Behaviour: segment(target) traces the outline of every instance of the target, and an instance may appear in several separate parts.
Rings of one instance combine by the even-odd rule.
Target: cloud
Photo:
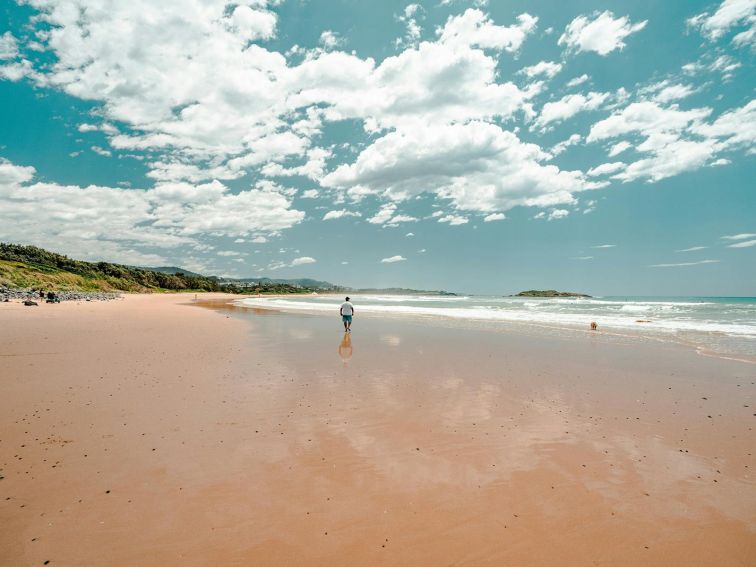
[[[706,107],[683,110],[676,104],[665,106],[653,101],[643,101],[632,103],[593,125],[587,138],[587,142],[601,141],[627,135],[639,134],[646,139],[634,147],[643,157],[615,173],[612,178],[626,182],[641,178],[657,181],[687,171],[714,164],[719,153],[739,147],[751,148],[756,142],[756,101],[751,101],[743,107],[725,112],[712,122],[706,122],[713,110]]]
[[[379,262],[384,263],[393,263],[405,261],[407,259],[400,255],[397,255],[386,258],[384,258]]]
[[[649,265],[649,267],[658,268],[680,267],[685,266],[693,266],[698,265],[719,263],[719,260],[710,260],[703,260],[695,262],[674,263],[670,263]]]
[[[566,149],[579,143],[583,140],[582,136],[578,134],[572,134],[569,138],[561,142],[556,144],[551,148],[550,152],[555,156],[556,156],[564,152]]]
[[[4,32],[0,37],[0,60],[14,59],[19,54],[17,41],[11,32]]]
[[[612,162],[610,163],[605,163],[590,169],[587,171],[587,175],[591,177],[610,175],[619,171],[625,170],[627,166],[624,162]]]
[[[326,49],[334,49],[344,44],[344,40],[336,33],[330,30],[327,30],[322,32],[319,39],[319,43]]]
[[[382,206],[378,213],[369,219],[368,218],[368,222],[372,224],[383,224],[388,223],[393,216],[397,208],[395,204],[389,203]]]
[[[593,256],[582,256],[578,257],[572,257],[571,259],[584,261],[586,260],[590,260],[594,258]]]
[[[581,52],[593,51],[604,57],[615,50],[624,48],[626,37],[643,29],[648,24],[646,20],[632,25],[627,15],[616,19],[611,11],[605,11],[593,14],[593,20],[585,16],[579,16],[571,21],[558,41],[558,45],[564,45],[570,50]]]
[[[728,245],[729,248],[743,248],[756,246],[756,239],[752,239],[754,240],[741,241],[733,244]]]
[[[106,157],[110,157],[112,156],[112,152],[103,148],[96,146],[91,146],[91,150],[95,153],[101,156]]]
[[[639,91],[641,95],[649,95],[652,100],[664,104],[683,99],[697,92],[697,89],[689,85],[671,83],[670,81],[666,80],[648,86]]]
[[[18,81],[26,77],[34,74],[31,63],[27,60],[22,58],[18,47],[18,41],[12,33],[8,31],[0,35],[0,80],[4,79],[12,81]]]
[[[724,152],[739,148],[753,152],[754,108],[747,104],[712,119],[710,109],[682,110],[680,106],[700,82],[668,79],[638,90],[633,107],[621,95],[600,92],[572,93],[541,105],[545,81],[564,71],[565,62],[534,59],[513,78],[504,73],[537,30],[538,18],[525,14],[500,22],[476,7],[451,16],[432,32],[419,28],[426,9],[409,3],[396,17],[407,27],[406,41],[393,56],[376,59],[342,51],[341,36],[326,28],[319,45],[278,52],[276,1],[257,0],[229,3],[224,0],[114,3],[108,10],[94,9],[90,0],[72,0],[64,6],[54,0],[31,0],[35,12],[21,36],[0,35],[0,58],[11,63],[0,67],[0,76],[26,77],[36,89],[56,89],[93,107],[87,124],[78,125],[82,133],[102,132],[85,145],[105,157],[141,157],[152,186],[133,190],[147,209],[135,226],[155,226],[144,234],[155,240],[179,236],[187,247],[223,235],[268,236],[302,221],[305,213],[294,209],[291,199],[329,198],[331,206],[315,214],[326,220],[358,215],[358,203],[373,203],[377,210],[365,217],[369,223],[390,227],[419,220],[401,211],[403,201],[429,194],[443,210],[437,221],[458,225],[471,219],[497,220],[514,206],[544,207],[544,218],[555,218],[577,203],[577,193],[607,186],[609,181],[656,180],[698,167],[725,163]],[[637,145],[632,158],[580,169],[563,166],[558,155],[586,140],[582,131],[543,148],[532,138],[580,113],[610,107],[612,114],[592,126],[589,140],[609,147],[610,157]],[[570,52],[593,51],[603,56],[623,47],[628,36],[646,25],[605,12],[575,17],[558,41]],[[683,72],[693,74],[711,69],[723,74],[738,64],[730,57],[712,51]],[[330,140],[331,124],[349,124],[357,133],[346,145]],[[48,53],[33,64],[19,58],[33,48],[32,40]],[[587,82],[588,74],[567,81],[568,88]],[[520,133],[521,125],[533,125],[534,132]],[[273,201],[271,215],[262,201]],[[157,195],[173,195],[155,204]],[[277,181],[266,186],[260,178]],[[512,81],[531,83],[522,88]]]
[[[230,20],[236,33],[247,41],[252,41],[262,39],[269,39],[275,36],[276,22],[277,19],[275,14],[264,10],[254,9],[248,6],[240,5],[233,10]],[[265,6],[266,1],[255,3],[259,6]]]
[[[724,0],[713,14],[705,12],[688,19],[687,24],[691,27],[697,28],[709,41],[716,41],[729,32],[731,28],[740,25],[748,25],[749,29],[736,36],[735,44],[746,44],[751,43],[756,23],[756,3],[752,0]]]
[[[502,213],[494,213],[487,215],[483,218],[484,222],[491,222],[506,219],[506,215]]]
[[[516,53],[536,28],[537,18],[523,13],[508,25],[501,25],[477,8],[449,18],[437,31],[435,41],[424,41],[380,62],[338,51],[327,32],[323,39],[332,49],[297,50],[291,59],[266,47],[266,41],[276,37],[277,17],[265,0],[236,6],[220,0],[199,3],[187,0],[143,4],[120,3],[107,10],[87,10],[86,0],[76,0],[68,9],[51,0],[33,0],[39,15],[32,24],[50,30],[40,35],[56,63],[40,69],[35,79],[39,86],[59,89],[71,96],[93,102],[104,123],[87,125],[104,131],[112,148],[147,153],[148,176],[158,183],[183,182],[198,184],[212,180],[237,180],[252,172],[269,177],[300,176],[348,190],[352,198],[376,192],[389,201],[402,200],[377,181],[359,185],[348,180],[348,162],[326,174],[332,151],[314,144],[327,122],[357,120],[376,141],[357,158],[388,148],[393,138],[434,136],[435,128],[468,130],[471,138],[478,122],[509,119],[519,113],[530,117],[535,90],[522,90],[510,81],[498,80],[499,52]],[[497,156],[486,157],[485,140],[476,145],[486,163],[474,182],[487,181],[478,191],[462,181],[465,171],[442,176],[447,183],[435,194],[453,193],[452,199],[468,209],[491,213],[500,205],[477,201],[501,201],[502,186],[521,188],[521,203],[570,202],[571,191],[584,188],[580,172],[566,172],[540,162],[549,158],[537,145],[505,140],[506,132],[496,125],[501,157],[510,157],[508,164],[496,165]],[[397,213],[381,225],[417,220]],[[422,8],[409,6],[402,17],[418,18]],[[551,62],[539,72],[551,73],[559,63]],[[300,197],[315,198],[317,189],[308,189]],[[514,162],[521,157],[527,158],[518,169]],[[508,174],[503,182],[495,179],[501,172]],[[106,129],[105,124],[117,124],[119,130]],[[76,16],[87,11],[87,19]]]
[[[601,186],[586,181],[581,172],[560,170],[557,166],[542,164],[551,157],[536,145],[521,142],[516,135],[495,125],[481,122],[471,122],[466,124],[435,125],[428,124],[421,128],[391,132],[379,138],[359,154],[354,163],[340,166],[321,181],[325,186],[348,191],[355,187],[397,202],[424,193],[430,193],[449,200],[459,211],[502,212],[516,206],[548,206],[574,202],[573,192]],[[390,218],[396,205],[390,203],[369,222],[384,223]]]
[[[613,248],[617,246],[616,244],[604,244],[600,245],[593,246],[590,248],[599,249],[604,249]]]
[[[542,211],[536,214],[533,218],[536,219],[545,219],[549,221],[565,218],[569,215],[569,210],[563,209],[553,209],[548,212]]]
[[[102,104],[102,115],[131,127],[131,133],[113,136],[110,143],[119,148],[152,148],[177,159],[225,156],[253,152],[253,143],[278,129],[282,123],[278,118],[282,91],[275,76],[287,68],[284,57],[249,42],[264,41],[275,36],[277,18],[263,0],[229,9],[224,0],[115,3],[106,9],[96,9],[84,0],[74,0],[63,6],[52,0],[35,0],[32,4],[39,12],[32,23],[45,30],[39,36],[56,60],[33,77],[40,86],[58,88],[72,96]]]
[[[717,73],[721,74],[722,78],[726,81],[732,79],[736,70],[743,65],[728,55],[719,55],[715,57],[707,53],[702,59],[696,62],[686,64],[682,66],[682,70],[685,74],[693,76],[697,75],[703,72]]]
[[[398,47],[405,46],[416,46],[420,39],[422,33],[422,29],[417,20],[423,15],[423,9],[419,4],[413,3],[406,6],[402,14],[396,18],[405,24],[406,28],[404,37],[396,40],[394,44]]]
[[[586,82],[590,79],[589,75],[584,74],[579,76],[572,79],[566,83],[566,88],[572,88],[580,85]]]
[[[517,24],[510,26],[497,25],[480,10],[471,8],[466,10],[461,16],[450,16],[445,25],[438,32],[440,42],[449,45],[455,45],[476,46],[485,49],[494,49],[515,52],[519,50],[527,36],[535,30],[538,19],[526,13],[520,14],[517,18]]]
[[[459,215],[448,214],[450,215],[445,215],[438,218],[438,223],[447,223],[451,226],[456,226],[466,224],[469,222],[469,218]]]
[[[735,241],[727,246],[729,248],[745,248],[749,247],[756,246],[756,233],[740,233],[740,234],[721,236],[722,239],[730,241]]]
[[[339,210],[333,210],[328,212],[323,216],[323,220],[328,220],[337,219],[345,217],[362,217],[361,213],[355,211],[351,211],[344,209]]]
[[[705,246],[693,246],[695,247],[691,247],[684,249],[674,251],[680,253],[699,251],[702,250],[709,248]]]
[[[396,226],[400,223],[407,222],[415,222],[419,219],[408,215],[400,214],[395,214],[397,210],[397,206],[393,203],[385,203],[376,214],[368,220],[369,223],[374,224],[381,224],[385,226]]]
[[[160,183],[149,189],[130,189],[92,185],[84,187],[36,181],[34,168],[16,165],[6,160],[0,160],[0,240],[29,243],[44,247],[55,241],[58,250],[85,259],[107,254],[112,261],[130,261],[142,257],[158,258],[143,249],[184,250],[202,245],[203,239],[213,236],[239,237],[252,234],[277,232],[301,222],[305,214],[293,208],[284,188],[274,184],[260,184],[234,194],[219,181],[195,185],[184,183]]]
[[[742,240],[756,237],[756,233],[741,233],[739,234],[722,236],[721,238],[727,240]]]
[[[535,78],[533,77],[543,76],[550,79],[560,72],[563,67],[562,64],[549,61],[542,61],[534,65],[523,68],[518,73],[523,74],[529,78]]]
[[[540,114],[534,123],[536,127],[544,128],[549,124],[553,122],[561,122],[581,112],[595,110],[601,106],[609,97],[609,93],[590,92],[586,95],[580,94],[570,94],[555,102],[549,102],[544,105]]]
[[[608,157],[614,157],[632,147],[631,143],[626,141],[622,141],[613,145],[610,149],[608,153]]]
[[[304,256],[306,257],[299,257],[295,259],[288,263],[281,261],[275,261],[266,267],[268,271],[275,271],[281,269],[287,268],[294,267],[301,265],[311,264],[316,262],[315,258]],[[281,251],[282,252],[286,251],[283,248]],[[257,271],[263,271],[262,269]]]

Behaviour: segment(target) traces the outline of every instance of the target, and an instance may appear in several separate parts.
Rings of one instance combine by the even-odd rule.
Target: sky
[[[0,0],[0,241],[38,245],[76,258],[149,266],[178,266],[203,273],[236,277],[311,277],[353,287],[403,287],[505,295],[524,289],[560,289],[602,295],[756,295],[756,73],[756,0],[635,2],[435,0],[417,3],[356,0],[66,0]]]

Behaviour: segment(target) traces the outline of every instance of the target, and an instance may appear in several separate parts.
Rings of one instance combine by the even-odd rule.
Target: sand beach
[[[338,317],[240,308],[225,294],[127,295],[117,301],[28,306],[0,303],[0,565],[753,565],[756,561],[756,432],[756,365],[701,355],[681,345],[608,338],[598,333],[550,334],[461,328],[425,321],[356,316],[352,337],[345,340]]]

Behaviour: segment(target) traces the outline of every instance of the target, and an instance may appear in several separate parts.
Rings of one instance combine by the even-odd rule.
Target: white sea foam
[[[523,300],[519,298],[491,298],[375,295],[353,297],[357,313],[418,318],[444,318],[470,321],[531,323],[558,327],[585,328],[593,321],[598,321],[602,329],[632,329],[665,334],[690,333],[727,335],[747,339],[756,339],[756,302],[742,305],[700,301],[647,301],[568,299]],[[338,313],[340,298],[321,296],[304,298],[251,298],[238,301],[240,305],[290,311],[325,312]],[[638,316],[643,317],[643,323],[638,321]],[[728,313],[736,311],[737,316]]]

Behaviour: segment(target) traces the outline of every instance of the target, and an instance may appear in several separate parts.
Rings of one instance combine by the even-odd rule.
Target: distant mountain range
[[[201,277],[207,277],[202,274],[185,269],[177,267],[138,267],[138,269],[155,272],[174,275],[174,274],[179,273],[190,276]]]
[[[225,278],[220,278],[221,283],[247,284],[252,285],[280,284],[289,285],[318,290],[329,290],[338,291],[344,289],[343,287],[326,281],[322,281],[308,278],[281,279],[261,277],[259,278],[243,278],[239,279]]]
[[[343,289],[341,286],[325,281],[317,280],[309,278],[298,278],[288,279],[263,277],[249,278],[235,278],[207,276],[182,268],[173,266],[163,266],[159,267],[138,267],[142,270],[174,275],[179,274],[198,277],[210,277],[217,280],[220,285],[260,286],[281,285],[286,285],[314,290],[330,290],[337,291]]]

